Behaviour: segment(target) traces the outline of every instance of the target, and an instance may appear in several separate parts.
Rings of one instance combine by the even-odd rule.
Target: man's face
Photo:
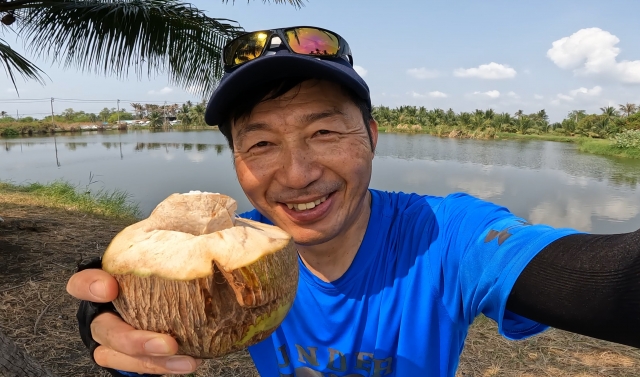
[[[321,244],[347,232],[365,208],[366,195],[371,176],[373,153],[366,128],[371,126],[374,145],[377,141],[377,127],[374,121],[365,126],[360,110],[336,84],[324,81],[311,80],[304,82],[281,97],[259,103],[249,115],[234,123],[232,127],[235,165],[240,185],[254,207],[293,237],[296,243],[309,246]]]

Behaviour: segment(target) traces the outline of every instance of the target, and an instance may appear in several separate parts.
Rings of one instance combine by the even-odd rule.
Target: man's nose
[[[279,172],[279,176],[281,183],[287,187],[295,189],[303,189],[320,178],[322,174],[322,167],[317,163],[316,158],[309,148],[302,146],[289,148],[286,147],[285,154],[281,168]]]

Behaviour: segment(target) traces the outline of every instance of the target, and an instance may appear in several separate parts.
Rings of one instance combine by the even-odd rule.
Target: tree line
[[[629,130],[640,130],[640,106],[627,102],[616,107],[610,106],[602,107],[599,114],[589,114],[584,110],[573,110],[560,122],[551,123],[545,109],[527,114],[521,109],[512,114],[507,112],[498,113],[492,109],[456,113],[453,109],[430,109],[414,106],[402,106],[395,108],[384,106],[375,106],[372,112],[380,127],[390,131],[411,132],[428,132],[441,136],[453,132],[457,136],[463,136],[485,138],[494,136],[499,133],[538,134],[547,134],[601,138],[608,138]],[[203,101],[195,104],[189,100],[183,104],[169,104],[163,105],[135,103],[130,104],[132,110],[111,108],[105,108],[97,113],[90,113],[69,108],[54,116],[53,122],[50,115],[40,120],[30,117],[24,117],[19,120],[0,110],[0,122],[20,122],[68,123],[98,122],[114,124],[118,121],[133,120],[145,121],[149,127],[161,127],[167,125],[167,119],[177,119],[182,126],[205,126],[204,117],[207,102]]]
[[[393,131],[415,132],[426,131],[439,135],[443,135],[453,132],[456,136],[483,137],[493,137],[498,133],[539,134],[551,134],[571,136],[582,136],[596,138],[607,138],[629,130],[640,130],[640,106],[630,103],[625,103],[617,107],[607,106],[600,108],[600,113],[594,114],[589,114],[584,110],[573,110],[560,122],[551,123],[545,109],[527,114],[520,109],[513,114],[506,112],[498,113],[491,109],[457,113],[451,109],[446,110],[437,108],[433,109],[413,106],[402,106],[395,108],[384,106],[374,107],[373,114],[380,127]]]
[[[13,123],[13,122],[30,123],[36,122],[51,123],[57,124],[62,123],[70,124],[77,123],[102,123],[115,124],[119,121],[136,120],[146,121],[149,127],[161,127],[166,125],[168,119],[175,119],[179,120],[181,125],[186,126],[205,126],[204,117],[206,106],[204,101],[195,104],[190,101],[188,101],[183,104],[168,104],[164,105],[133,103],[130,104],[132,111],[129,111],[125,108],[120,109],[112,108],[103,108],[100,112],[94,113],[82,111],[76,111],[72,108],[68,108],[58,114],[54,114],[53,119],[51,115],[38,119],[29,116],[18,119],[9,115],[6,111],[0,111],[0,122]]]

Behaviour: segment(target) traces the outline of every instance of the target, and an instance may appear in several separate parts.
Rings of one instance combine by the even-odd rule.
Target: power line
[[[119,99],[90,99],[68,98],[62,98],[52,97],[57,102],[84,103],[116,103]],[[44,98],[42,99],[0,99],[0,103],[27,103],[46,102],[50,102],[51,98]],[[140,103],[146,103],[150,104],[157,103],[162,104],[166,103],[179,104],[189,102],[195,102],[193,101],[163,101],[165,100],[158,101],[140,100],[136,100],[120,99],[121,102]]]
[[[8,100],[0,99],[0,103],[12,103],[10,104],[19,103],[30,103],[47,102],[50,100],[48,99],[41,100],[35,99],[28,99],[12,100]]]

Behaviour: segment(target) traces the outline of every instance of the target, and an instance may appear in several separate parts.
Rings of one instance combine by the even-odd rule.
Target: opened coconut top
[[[246,219],[236,218],[235,213],[237,206],[236,201],[230,197],[222,194],[193,191],[186,194],[173,194],[158,205],[148,218],[126,228],[114,238],[103,256],[103,269],[112,274],[134,274],[140,276],[156,276],[176,280],[189,280],[209,276],[213,273],[212,263],[216,263],[222,270],[231,271],[251,264],[263,257],[283,249],[291,242],[291,237],[280,228]]]

